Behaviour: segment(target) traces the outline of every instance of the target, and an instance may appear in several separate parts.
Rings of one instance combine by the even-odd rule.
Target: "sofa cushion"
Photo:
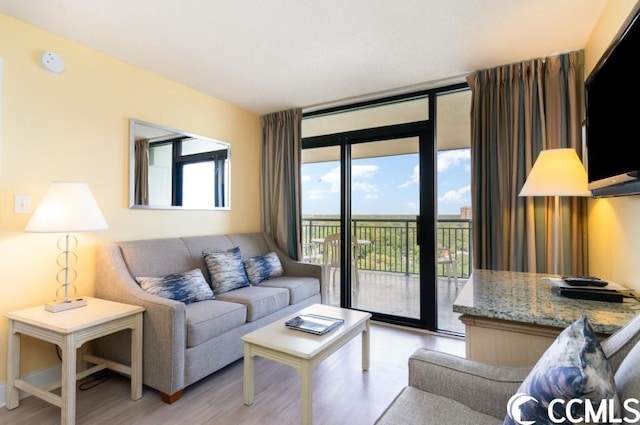
[[[234,248],[220,252],[214,252],[204,251],[203,253],[206,265],[210,274],[214,294],[219,294],[250,285],[245,271],[239,246]]]
[[[516,392],[524,397],[529,396],[534,399],[507,409],[508,413],[503,424],[514,424],[524,421],[534,421],[538,423],[548,423],[550,419],[547,410],[549,403],[555,399],[562,399],[566,401],[573,399],[589,399],[596,409],[602,400],[615,399],[616,417],[619,417],[620,408],[612,370],[596,336],[586,317],[582,317],[563,330],[541,357]],[[572,417],[584,417],[584,403],[573,403],[572,408]],[[555,417],[565,417],[566,403],[558,403],[554,405]],[[518,413],[520,422],[516,422],[514,418]]]
[[[289,300],[290,304],[295,304],[303,300],[320,293],[320,284],[318,279],[310,277],[301,277],[281,276],[266,280],[257,285],[261,287],[286,288],[289,292]]]
[[[280,260],[275,252],[271,252],[263,256],[252,257],[244,260],[244,264],[247,276],[251,284],[255,285],[266,280],[283,275],[284,272]]]
[[[216,300],[211,300],[188,305],[186,311],[186,328],[187,326],[186,341],[187,347],[191,347],[196,346],[239,326],[246,322],[247,310],[244,305]]]
[[[620,401],[623,402],[628,399],[633,398],[637,399],[640,398],[640,342],[637,342],[634,347],[627,355],[620,365],[615,374],[615,381]],[[635,408],[639,408],[636,404]]]
[[[454,423],[451,419],[455,418],[455,425],[498,425],[502,422],[497,418],[475,411],[463,404],[451,399],[420,390],[414,387],[408,386],[403,389],[393,402],[375,423],[375,425],[438,425]]]
[[[219,300],[242,304],[247,307],[247,322],[252,322],[268,315],[288,306],[289,304],[289,290],[282,288],[272,288],[260,286],[249,286],[226,292],[215,297]]]
[[[136,277],[136,281],[140,284],[141,288],[150,293],[161,297],[183,302],[187,304],[199,301],[209,300],[214,298],[214,294],[205,279],[200,269],[195,269],[187,272],[176,274],[171,274],[160,277]]]

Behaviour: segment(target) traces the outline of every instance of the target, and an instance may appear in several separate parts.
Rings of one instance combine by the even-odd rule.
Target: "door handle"
[[[416,245],[418,246],[420,245],[421,235],[421,234],[420,215],[417,215],[416,218]]]

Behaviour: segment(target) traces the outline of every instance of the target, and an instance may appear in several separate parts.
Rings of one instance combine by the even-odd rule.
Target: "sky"
[[[352,215],[358,215],[418,215],[418,154],[410,154],[373,158],[369,158],[354,160],[352,166]],[[438,189],[437,202],[439,215],[459,215],[461,206],[471,206],[470,191],[470,149],[459,149],[439,152],[437,158],[437,183]],[[338,215],[340,207],[340,170],[338,161],[302,164],[302,212],[304,216],[316,214],[329,214]]]

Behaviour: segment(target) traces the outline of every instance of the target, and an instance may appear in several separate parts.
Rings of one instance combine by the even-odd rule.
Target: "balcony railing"
[[[358,258],[358,268],[362,270],[392,272],[408,274],[419,274],[420,270],[419,260],[420,248],[416,243],[416,219],[392,218],[368,218],[364,219],[352,219],[353,235],[358,239],[371,242],[361,246]],[[454,274],[459,277],[468,278],[471,272],[471,221],[466,219],[438,219],[436,233],[438,247],[448,249],[455,265]],[[305,247],[314,248],[314,240],[324,239],[328,234],[340,232],[340,220],[336,218],[302,218],[302,242]],[[446,271],[444,265],[440,264],[436,267],[438,276],[444,276]]]

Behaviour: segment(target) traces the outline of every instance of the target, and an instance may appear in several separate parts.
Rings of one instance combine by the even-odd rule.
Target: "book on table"
[[[285,326],[289,328],[306,332],[318,335],[323,335],[335,329],[344,323],[343,319],[313,314],[301,314],[285,322]]]

